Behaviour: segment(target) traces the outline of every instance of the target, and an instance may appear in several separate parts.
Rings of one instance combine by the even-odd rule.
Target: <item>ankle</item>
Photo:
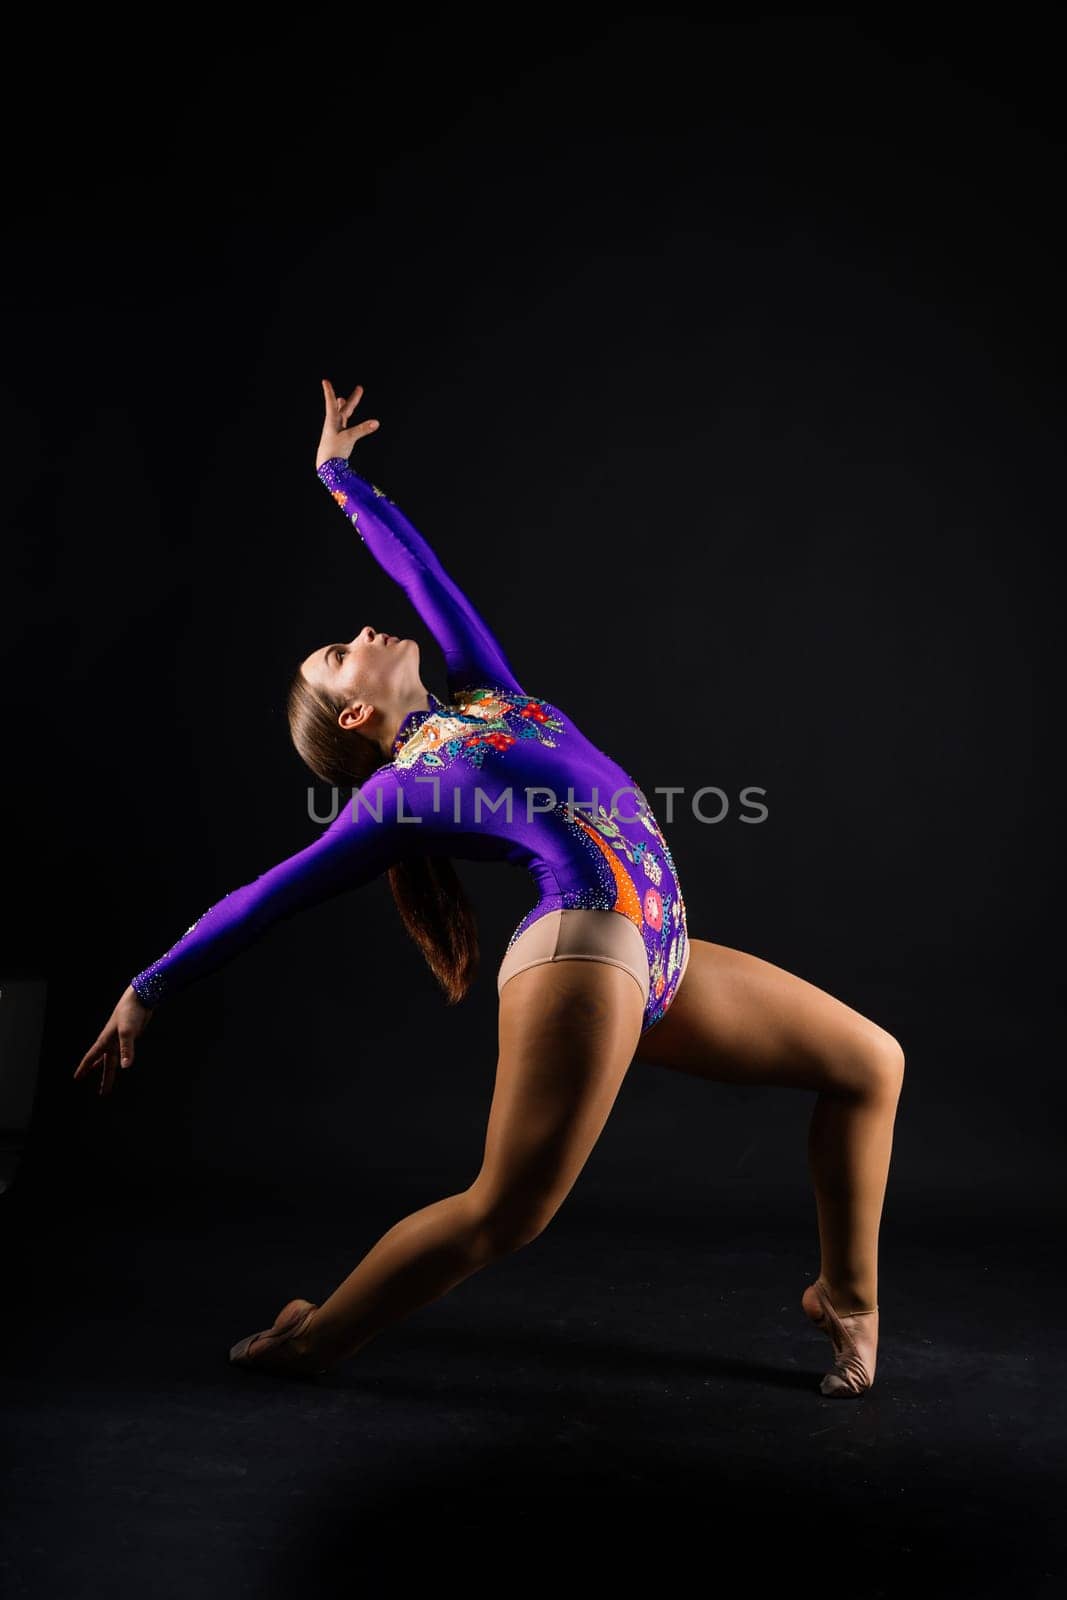
[[[291,1341],[293,1351],[299,1356],[326,1364],[326,1360],[321,1333],[316,1327],[317,1308],[308,1319],[300,1334]]]
[[[839,1317],[878,1310],[877,1284],[866,1280],[848,1277],[835,1279],[821,1272],[818,1277]]]

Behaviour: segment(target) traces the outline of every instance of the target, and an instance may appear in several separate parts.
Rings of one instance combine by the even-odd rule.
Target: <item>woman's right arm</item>
[[[132,1057],[132,1042],[158,1006],[253,943],[277,922],[370,881],[402,857],[416,835],[412,809],[392,767],[384,767],[373,773],[315,842],[228,894],[200,916],[168,951],[132,978],[101,1035],[74,1072],[75,1079],[94,1066],[104,1067],[103,1093],[121,1052]],[[122,1047],[128,1033],[131,1049]]]
[[[347,426],[363,392],[360,384],[344,401],[335,395],[329,380],[322,380],[327,410],[316,459],[317,475],[379,565],[400,586],[436,640],[445,659],[449,693],[484,684],[525,694],[498,639],[468,596],[446,570],[431,545],[389,496],[353,470],[348,458],[356,441],[378,426],[376,418]]]

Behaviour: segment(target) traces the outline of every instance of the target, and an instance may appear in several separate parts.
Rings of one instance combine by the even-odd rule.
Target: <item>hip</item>
[[[567,960],[601,961],[629,971],[641,991],[643,1006],[642,1033],[662,1018],[670,1005],[686,971],[690,952],[683,914],[664,943],[659,938],[660,928],[649,930],[656,936],[650,939],[636,919],[612,907],[568,906],[542,902],[522,920],[508,944],[497,973],[498,995],[511,976],[538,964]]]

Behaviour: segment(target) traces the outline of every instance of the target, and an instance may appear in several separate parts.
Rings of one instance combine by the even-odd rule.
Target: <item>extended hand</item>
[[[317,469],[326,460],[336,457],[348,458],[357,440],[377,429],[379,424],[378,419],[368,419],[354,426],[348,426],[349,420],[359,403],[363,393],[362,385],[358,385],[347,399],[337,397],[329,380],[322,379],[325,400],[326,414],[316,460]]]
[[[152,1017],[153,1009],[145,1006],[131,986],[127,987],[104,1028],[91,1048],[83,1057],[73,1075],[76,1081],[93,1069],[102,1068],[99,1094],[110,1094],[121,1062],[123,1069],[133,1063],[135,1043]]]

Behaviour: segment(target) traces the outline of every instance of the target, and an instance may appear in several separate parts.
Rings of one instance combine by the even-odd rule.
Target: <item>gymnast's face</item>
[[[376,710],[387,716],[423,690],[419,675],[419,647],[415,641],[380,632],[368,626],[350,640],[320,647],[302,662],[301,670],[308,682],[326,691],[345,708],[338,714],[342,726],[367,728],[367,722]]]

